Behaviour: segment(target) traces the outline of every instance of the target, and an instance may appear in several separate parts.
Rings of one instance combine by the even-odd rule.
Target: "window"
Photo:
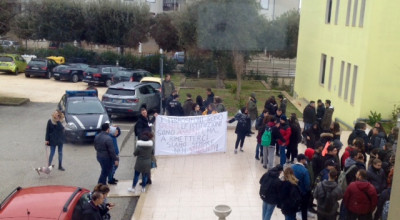
[[[327,55],[323,54],[321,56],[321,62],[320,77],[320,84],[323,85],[324,85],[325,81],[325,77],[326,65],[326,56]]]
[[[347,11],[346,22],[346,26],[349,26],[350,22],[351,9],[352,1],[353,0],[348,0]]]
[[[341,62],[340,77],[339,81],[338,96],[340,97],[342,96],[343,80],[344,72],[345,62],[343,61]]]
[[[260,3],[262,9],[264,9],[268,10],[269,8],[269,0],[261,0]]]
[[[365,8],[366,0],[361,0],[361,5],[360,14],[359,23],[359,27],[363,27],[364,20]]]
[[[330,24],[331,20],[332,8],[332,0],[327,0],[326,16],[325,21],[326,24]]]
[[[356,25],[357,16],[358,4],[358,0],[354,0],[353,16],[352,26],[355,27]]]
[[[351,68],[351,64],[349,62],[347,65],[346,76],[346,78],[344,92],[344,100],[347,100],[348,98],[349,85],[350,81]]]
[[[351,94],[350,99],[350,103],[353,104],[354,104],[355,98],[355,93],[357,81],[358,66],[356,65],[354,65],[353,75],[352,82]]]
[[[335,25],[339,24],[338,23],[338,21],[340,6],[340,0],[337,0],[336,3],[335,19]]]
[[[331,57],[330,62],[330,68],[329,77],[328,88],[329,92],[331,90],[332,78],[333,71],[334,59],[335,58]]]

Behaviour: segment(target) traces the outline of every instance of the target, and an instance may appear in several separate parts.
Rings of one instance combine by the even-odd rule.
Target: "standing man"
[[[171,97],[173,98],[171,101],[171,98],[167,104],[168,115],[173,116],[182,116],[184,115],[184,111],[181,105],[181,104],[178,99],[179,99],[179,95],[177,94],[176,94]]]
[[[154,113],[154,116],[152,120],[149,119],[147,109],[145,108],[141,108],[141,115],[139,116],[134,128],[135,136],[139,138],[144,131],[152,132],[152,127],[155,120],[155,116],[156,117],[159,115],[156,113]]]
[[[281,109],[282,113],[282,114],[286,115],[287,99],[280,94],[279,96],[278,94],[278,98],[280,102],[279,108]]]
[[[317,120],[316,119],[315,102],[314,101],[310,101],[310,102],[305,108],[303,111],[304,130],[305,131],[312,127],[313,123]]]
[[[286,162],[286,151],[287,147],[290,143],[290,137],[292,132],[290,126],[288,125],[286,116],[283,115],[280,119],[280,132],[283,137],[285,140],[285,142],[278,140],[279,150],[277,148],[277,152],[279,152],[280,159],[280,164],[283,166]]]
[[[316,120],[318,121],[319,125],[320,127],[321,125],[322,119],[325,113],[325,106],[321,100],[322,99],[318,99],[317,102],[317,109]]]
[[[187,99],[185,101],[183,105],[184,116],[190,116],[190,113],[193,109],[193,105],[194,103],[192,99],[192,95],[189,93],[186,94]]]
[[[174,83],[171,80],[171,75],[166,73],[165,78],[162,83],[162,104],[163,112],[165,112],[166,105],[167,105],[166,101],[170,96],[175,89]]]
[[[257,101],[255,97],[255,93],[251,93],[249,100],[247,104],[247,108],[249,113],[249,115],[251,122],[251,127],[253,127],[253,125],[256,120],[258,116],[257,103]],[[251,132],[251,133],[255,134],[252,132]]]
[[[330,131],[330,127],[332,123],[332,118],[334,110],[333,106],[331,106],[331,102],[330,100],[326,100],[325,103],[325,107],[326,107],[324,115],[322,119],[321,125],[323,132],[326,131]]]
[[[307,220],[308,210],[308,206],[311,194],[311,187],[309,171],[306,169],[307,161],[306,156],[303,154],[299,154],[297,157],[297,163],[292,165],[292,168],[294,172],[294,174],[299,181],[298,184],[302,198],[300,206],[301,210],[302,220]]]
[[[205,101],[204,100],[203,107],[204,105],[206,109],[209,105],[209,104],[214,103],[214,94],[211,89],[212,88],[208,88],[206,89],[207,97]]]
[[[337,220],[337,211],[339,207],[338,201],[343,197],[343,193],[341,187],[336,183],[336,179],[338,174],[335,168],[331,168],[329,172],[329,179],[326,181],[319,182],[314,191],[314,197],[317,201],[317,212],[318,220]]]
[[[347,188],[344,195],[343,201],[347,210],[346,220],[354,220],[358,219],[363,220],[372,220],[372,214],[375,209],[377,205],[377,199],[378,201],[377,193],[374,186],[366,180],[367,178],[367,172],[361,168],[356,175],[356,181],[351,183]]]
[[[110,127],[108,123],[104,123],[101,127],[102,132],[97,135],[94,140],[94,146],[97,153],[97,159],[100,164],[101,168],[101,173],[99,178],[98,183],[101,183],[105,185],[107,184],[107,178],[110,174],[112,170],[113,164],[117,167],[119,163],[119,159],[115,152],[113,143],[112,139],[109,135]]]

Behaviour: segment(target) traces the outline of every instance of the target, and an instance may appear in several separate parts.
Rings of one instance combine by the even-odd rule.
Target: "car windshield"
[[[101,114],[105,112],[105,111],[102,105],[99,101],[95,100],[75,100],[68,103],[68,105],[67,112],[70,114]]]
[[[135,95],[135,90],[129,90],[121,89],[109,88],[106,93],[106,94],[115,95],[127,96],[131,96]]]
[[[0,62],[13,62],[13,59],[11,57],[5,56],[0,56]]]
[[[86,70],[86,72],[97,73],[95,72],[100,72],[99,68],[88,67]]]
[[[153,88],[158,89],[162,86],[159,84],[160,83],[146,81],[142,81],[141,83],[145,83],[151,85]]]
[[[130,77],[132,74],[132,72],[126,71],[120,71],[116,73],[115,76],[120,77],[120,76],[125,77]]]
[[[29,65],[34,65],[45,66],[46,65],[45,61],[31,61],[30,60]]]

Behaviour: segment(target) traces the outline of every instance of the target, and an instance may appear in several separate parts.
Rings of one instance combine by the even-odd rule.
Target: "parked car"
[[[90,192],[88,189],[70,186],[50,185],[46,186],[27,187],[27,188],[18,187],[14,190],[4,199],[0,205],[0,219],[52,219],[63,220],[80,219],[83,208],[83,205],[89,201],[89,196]]]
[[[49,59],[33,58],[35,59],[31,59],[31,60],[26,67],[25,71],[25,75],[28,79],[31,76],[42,76],[48,79],[50,79],[53,75],[53,68],[57,66],[58,64],[53,60]]]
[[[81,63],[69,63],[71,64],[61,65],[58,66],[53,69],[53,75],[55,80],[67,80],[75,83],[81,80],[83,80],[83,73],[89,66],[89,65]]]
[[[97,66],[90,66],[84,71],[83,76],[84,76],[83,81],[89,84],[90,85],[104,85],[108,87],[108,86],[112,85],[112,79],[113,75],[119,71],[125,69],[122,67],[107,65],[99,65]]]
[[[101,125],[104,123],[110,123],[110,120],[105,109],[100,101],[97,96],[97,91],[93,90],[73,91],[68,91],[63,95],[58,105],[58,109],[64,113],[65,117],[66,126],[65,127],[65,136],[67,141],[75,142],[82,141],[93,141],[96,134],[101,131]]]
[[[160,92],[161,92],[162,89],[161,84],[162,83],[161,78],[157,77],[143,77],[140,82],[143,83],[150,84],[152,87]]]
[[[177,63],[182,64],[185,62],[185,57],[184,52],[175,52],[174,56],[173,57],[173,61],[174,59]]]
[[[160,96],[159,91],[155,89],[150,85],[137,82],[120,82],[120,83],[110,86],[102,97],[102,101],[109,115],[109,116],[116,115],[132,116],[136,116],[140,115],[140,108],[144,107],[150,111],[160,112]]]
[[[23,58],[19,55],[13,54],[0,54],[0,71],[11,73],[13,73],[17,76],[20,71],[24,71],[27,65],[27,64]]]
[[[61,56],[50,56],[46,58],[49,59],[50,59],[54,61],[58,64],[64,64],[65,62],[65,58]]]
[[[135,70],[131,70],[125,69],[127,70],[121,70],[116,73],[112,78],[113,84],[115,84],[121,82],[127,82],[125,81],[132,82],[140,82],[140,80],[144,77],[152,76],[153,75],[149,72],[145,70],[139,69]]]
[[[1,47],[5,48],[6,49],[13,48],[18,49],[20,48],[20,44],[18,42],[9,40],[1,40],[0,43]]]

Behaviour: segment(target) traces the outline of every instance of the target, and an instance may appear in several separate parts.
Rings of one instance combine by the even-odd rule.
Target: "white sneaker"
[[[135,193],[135,188],[128,188],[128,192],[130,192]]]
[[[146,189],[147,188],[142,188],[141,192],[142,190],[142,193],[145,193]]]
[[[237,154],[237,149],[236,150],[235,148],[234,153]]]
[[[302,220],[302,217],[301,212],[297,212],[296,215],[296,219],[298,220]]]

